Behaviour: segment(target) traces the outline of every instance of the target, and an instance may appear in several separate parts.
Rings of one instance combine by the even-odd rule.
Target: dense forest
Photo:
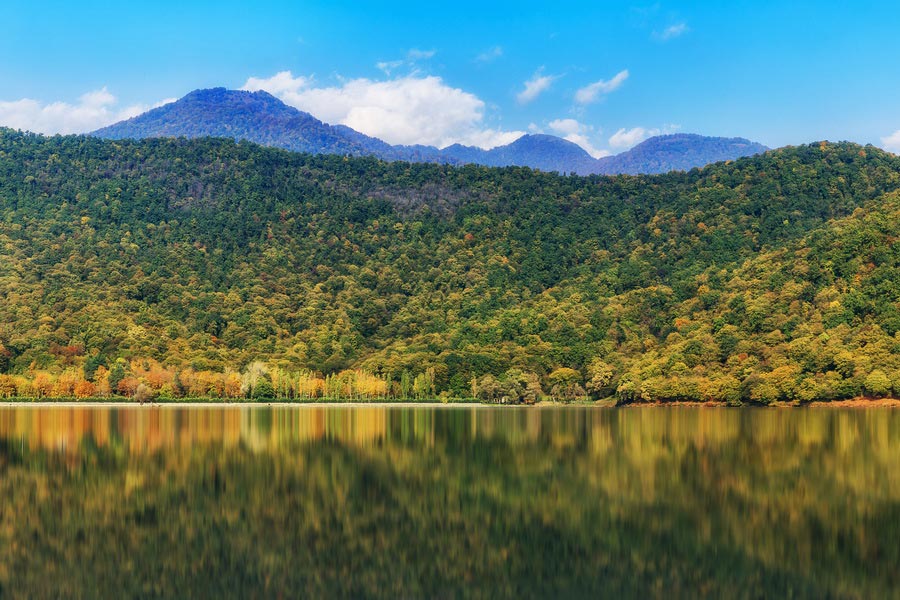
[[[900,158],[867,145],[819,143],[660,176],[568,177],[525,169],[382,162],[376,159],[300,154],[221,139],[112,141],[77,136],[49,138],[0,129],[0,395],[81,397],[120,394],[142,398],[194,396],[273,398],[466,398],[510,402],[616,397],[619,402],[687,400],[768,403],[780,400],[825,400],[900,393],[900,256],[894,242],[900,234]]]

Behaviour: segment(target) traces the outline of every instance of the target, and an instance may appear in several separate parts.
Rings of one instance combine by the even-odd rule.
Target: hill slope
[[[226,374],[258,359],[281,371],[363,369],[396,393],[469,395],[473,388],[481,397],[526,397],[540,389],[557,397],[617,394],[620,399],[717,399],[766,401],[803,392],[807,397],[833,398],[900,387],[898,355],[900,258],[892,242],[900,233],[895,192],[900,186],[900,159],[874,148],[832,143],[791,148],[687,173],[637,177],[563,177],[515,168],[455,167],[297,154],[219,139],[116,141],[79,137],[44,138],[0,130],[0,367],[33,393],[35,377],[71,392],[75,376],[97,377],[99,364],[171,393],[186,388],[224,393]]]
[[[478,164],[488,166],[525,166],[546,171],[583,174],[658,173],[674,170],[685,170],[724,160],[730,160],[764,151],[766,147],[740,139],[713,138],[684,134],[651,138],[633,149],[616,156],[595,160],[578,145],[551,135],[526,135],[511,143],[488,150],[456,144],[441,150],[428,146],[393,146],[342,125],[331,126],[304,112],[288,106],[266,92],[235,91],[216,88],[194,91],[181,99],[128,120],[98,130],[92,134],[105,139],[140,139],[152,137],[223,137],[301,152],[357,156],[370,155],[389,161],[428,162],[448,164]]]

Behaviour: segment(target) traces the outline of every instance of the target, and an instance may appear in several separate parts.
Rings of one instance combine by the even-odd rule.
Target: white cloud
[[[495,46],[478,55],[475,60],[478,62],[486,63],[491,62],[499,58],[503,55],[503,50],[501,46]]]
[[[149,108],[153,109],[158,108],[171,103],[176,102],[179,98],[171,97],[162,100],[154,104]]]
[[[900,130],[898,130],[888,136],[880,138],[884,149],[894,153],[900,154]]]
[[[627,69],[621,71],[609,80],[600,80],[581,88],[576,92],[575,99],[579,104],[589,104],[597,100],[599,96],[608,94],[619,88],[629,76],[629,72]]]
[[[568,118],[566,119],[559,119],[551,121],[548,125],[551,129],[560,134],[564,135],[581,132],[585,127],[576,120],[574,119]]]
[[[625,149],[633,146],[648,138],[660,133],[660,129],[646,129],[642,127],[635,127],[628,130],[621,128],[609,138],[609,145],[614,148],[618,148]]]
[[[547,123],[551,130],[560,135],[565,139],[580,146],[592,156],[596,159],[611,154],[607,150],[599,149],[594,146],[589,136],[599,134],[601,131],[595,131],[593,127],[585,125],[574,119],[569,118],[565,119],[557,119]]]
[[[459,138],[459,143],[470,146],[475,146],[480,148],[487,149],[509,144],[526,134],[524,131],[506,131],[494,129],[487,129],[472,131]]]
[[[313,79],[302,76],[294,77],[290,71],[282,71],[269,78],[263,78],[249,77],[241,89],[249,91],[257,91],[264,90],[275,96],[282,96],[290,94],[295,94],[308,87],[313,83]]]
[[[75,104],[63,102],[42,103],[36,100],[27,98],[14,101],[0,101],[0,125],[45,134],[63,134],[86,133],[115,122],[133,117],[151,108],[144,105],[134,105],[120,108],[116,97],[105,88],[84,93]]]
[[[542,67],[532,77],[532,78],[524,83],[524,89],[516,96],[517,100],[520,104],[526,104],[532,101],[549,88],[552,84],[560,76],[546,75],[542,75]]]
[[[596,148],[588,138],[587,136],[580,134],[570,134],[563,137],[568,141],[572,142],[580,146],[594,158],[602,158],[611,154],[608,150]]]
[[[610,147],[618,149],[627,149],[651,137],[664,134],[672,133],[680,129],[679,125],[670,124],[666,125],[662,128],[651,128],[635,127],[631,129],[621,128],[609,138],[609,143]]]
[[[654,35],[661,41],[667,41],[679,37],[690,30],[685,23],[681,23],[673,24],[662,31],[662,32]]]
[[[376,137],[393,144],[423,144],[441,147],[456,143],[488,148],[508,143],[523,135],[523,131],[505,131],[484,126],[485,103],[473,94],[447,85],[440,77],[413,74],[380,81],[362,78],[341,81],[339,85],[320,87],[310,78],[301,76],[295,77],[289,72],[281,72],[268,79],[249,78],[243,89],[252,91],[265,90],[280,98],[284,102],[327,122],[343,124],[367,135]]]

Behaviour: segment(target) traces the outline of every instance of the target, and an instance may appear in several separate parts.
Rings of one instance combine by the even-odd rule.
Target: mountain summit
[[[110,139],[160,137],[227,137],[300,152],[357,155],[368,154],[364,141],[347,136],[342,130],[319,121],[311,115],[288,106],[265,91],[250,92],[213,88],[193,91],[176,102],[170,103],[128,120],[97,130],[93,135]]]
[[[668,135],[651,138],[619,155],[595,159],[578,145],[553,135],[525,135],[511,143],[488,150],[455,144],[441,150],[435,147],[391,145],[342,125],[329,125],[309,114],[289,106],[265,91],[250,92],[215,88],[193,91],[177,101],[151,110],[143,114],[95,131],[94,136],[110,139],[161,137],[226,137],[299,152],[361,156],[374,156],[387,161],[432,162],[450,164],[478,164],[488,166],[524,166],[542,170],[581,174],[658,173],[674,170],[687,170],[714,162],[734,159],[766,151],[766,147],[742,138],[721,138],[687,134]]]
[[[463,163],[471,163],[494,167],[511,166],[524,166],[547,171],[557,171],[561,173],[575,172],[581,174],[590,174],[595,172],[596,162],[585,150],[576,144],[556,136],[541,134],[527,134],[509,144],[488,150],[464,146],[458,144],[447,147],[441,151],[443,155]]]

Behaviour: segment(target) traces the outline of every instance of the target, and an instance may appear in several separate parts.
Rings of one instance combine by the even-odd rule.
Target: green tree
[[[601,394],[604,390],[608,390],[612,382],[615,371],[613,367],[600,358],[596,358],[587,366],[588,378],[586,386],[587,391],[597,395]]]
[[[867,392],[873,396],[878,397],[886,396],[890,393],[892,386],[891,382],[887,375],[880,369],[875,369],[865,378],[865,388]]]
[[[581,374],[572,368],[562,367],[555,370],[548,375],[548,383],[551,388],[551,393],[555,399],[570,401],[586,395],[585,391],[581,386]]]
[[[266,374],[261,377],[257,380],[256,384],[252,389],[252,399],[258,401],[265,401],[275,399],[275,390],[270,377]]]
[[[117,359],[111,368],[108,379],[111,393],[115,395],[118,394],[118,389],[119,383],[126,377],[125,362],[121,359]]]

